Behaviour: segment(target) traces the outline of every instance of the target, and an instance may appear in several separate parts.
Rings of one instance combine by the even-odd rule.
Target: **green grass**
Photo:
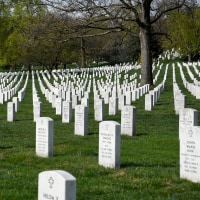
[[[94,121],[93,100],[92,95],[90,101],[90,107],[88,127],[88,136],[84,137],[74,135],[74,123],[66,124],[61,124],[61,116],[56,116],[55,111],[40,92],[37,80],[35,81],[37,89],[43,105],[43,116],[50,117],[54,120],[54,156],[51,158],[41,158],[36,156],[35,149],[35,124],[33,121],[32,92],[31,94],[32,81],[30,76],[25,98],[20,104],[19,111],[16,115],[16,121],[12,122],[7,122],[6,117],[6,104],[0,106],[0,199],[5,200],[37,200],[38,175],[41,171],[58,169],[67,171],[77,178],[77,200],[97,200],[101,199],[110,200],[130,200],[134,199],[151,200],[164,199],[168,200],[177,199],[186,200],[199,199],[200,193],[200,184],[196,184],[179,178],[179,151],[178,128],[178,117],[174,111],[172,87],[172,69],[170,64],[165,88],[159,100],[154,108],[151,112],[144,110],[144,96],[132,104],[137,107],[137,136],[133,137],[125,136],[121,136],[121,165],[120,169],[107,169],[98,165],[98,131],[99,123]],[[199,101],[194,98],[184,88],[177,70],[177,81],[182,89],[183,93],[187,95],[187,106],[199,110],[200,106]],[[108,107],[106,107],[106,120],[114,120],[120,122],[120,112],[115,116],[108,116]],[[158,80],[156,84],[159,84],[163,78],[165,67],[163,67]]]

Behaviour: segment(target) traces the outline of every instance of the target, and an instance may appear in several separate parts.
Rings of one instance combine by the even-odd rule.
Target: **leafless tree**
[[[73,17],[81,19],[77,25],[76,23],[77,29],[98,29],[102,31],[97,33],[101,35],[109,33],[113,31],[114,32],[124,31],[130,34],[135,34],[138,29],[141,49],[141,85],[148,84],[153,85],[152,66],[152,53],[151,49],[152,25],[157,22],[161,18],[167,17],[167,13],[176,9],[181,9],[185,5],[190,5],[188,4],[195,1],[193,0],[85,0],[87,1],[79,0],[43,0],[44,4],[56,9],[60,10],[60,12],[65,12],[70,13]],[[89,32],[83,36],[86,37],[90,36]]]

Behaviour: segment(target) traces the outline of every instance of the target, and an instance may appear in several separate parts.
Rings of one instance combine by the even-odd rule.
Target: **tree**
[[[171,42],[168,41],[170,40],[164,41],[164,45],[168,48],[172,47],[174,48],[180,53],[185,56],[187,56],[189,61],[191,61],[193,57],[195,57],[200,51],[200,34],[199,36],[200,30],[200,21],[199,23],[200,15],[200,8],[198,7],[194,7],[194,9],[186,10],[179,12],[181,11],[172,12],[169,17],[168,19],[167,26],[168,33],[171,40]]]
[[[37,6],[38,2],[41,2],[38,0],[19,1],[17,0],[8,0],[0,3],[5,6],[3,12],[7,14],[1,15],[2,16],[6,19],[4,23],[3,26],[1,26],[0,30],[7,30],[3,32],[5,36],[6,37],[1,37],[0,46],[0,51],[4,62],[1,62],[1,65],[9,65],[15,67],[16,65],[27,64],[29,65],[29,61],[27,58],[29,57],[30,53],[28,48],[27,47],[30,42],[28,39],[27,34],[32,24],[36,23],[37,19],[38,13],[42,13],[44,11],[44,7],[42,8]]]
[[[4,56],[5,53],[4,50],[6,43],[7,40],[9,36],[12,32],[13,31],[12,27],[8,26],[10,17],[11,2],[5,1],[0,1],[0,33],[0,65],[6,64],[6,58]]]
[[[152,66],[152,59],[151,38],[153,34],[152,25],[157,22],[160,18],[165,17],[167,13],[175,9],[179,9],[187,3],[190,2],[194,2],[191,0],[128,0],[98,0],[100,1],[92,0],[87,1],[73,0],[60,1],[52,0],[44,0],[44,3],[57,9],[63,12],[72,13],[76,16],[82,18],[84,23],[80,24],[79,23],[79,27],[91,29],[95,28],[103,31],[101,34],[105,34],[111,32],[116,32],[123,31],[130,34],[135,34],[135,30],[138,29],[139,30],[139,34],[141,53],[141,85],[148,84],[153,85]]]

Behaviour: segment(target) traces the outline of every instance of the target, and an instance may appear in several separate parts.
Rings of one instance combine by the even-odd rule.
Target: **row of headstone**
[[[194,71],[199,78],[200,76],[200,72],[198,68],[199,65],[200,67],[200,61],[196,62],[188,63],[189,66],[190,64],[192,68],[193,66]]]
[[[132,106],[128,105],[129,106],[122,106],[121,127],[119,123],[112,121],[104,121],[100,123],[99,128],[99,164],[105,167],[114,168],[120,168],[120,153],[121,149],[120,145],[121,141],[121,134],[136,135],[136,108]],[[38,183],[38,199],[76,199],[76,179],[72,175],[67,172],[60,170],[55,170],[51,171],[46,171],[39,174]],[[39,117],[39,115],[36,119],[36,154],[41,157],[49,157],[53,156],[53,119],[46,117]],[[88,103],[86,99],[86,104],[83,100],[83,105],[79,105],[75,106],[75,134],[80,135],[85,135],[87,128],[87,111]],[[67,108],[63,106],[67,111],[70,116],[71,101],[64,101]],[[39,100],[33,81],[33,100],[35,101]],[[103,119],[99,120],[102,121]]]
[[[163,66],[163,63],[159,64],[158,62],[158,66],[159,68],[156,74],[155,75],[154,80],[153,78],[153,83],[155,86],[158,79]],[[154,70],[155,68],[154,64],[153,66],[152,66]],[[153,71],[153,70],[152,69],[152,71]]]
[[[74,107],[75,111],[74,120],[74,132],[76,135],[80,135],[84,136],[88,134],[88,115],[89,105],[88,103],[89,99],[87,98],[82,98],[81,101],[81,105],[77,105],[77,103]],[[136,134],[136,125],[135,127],[136,119],[136,111],[135,107],[134,110],[130,105],[127,110],[125,103],[124,101],[122,105],[121,103],[121,116],[122,134],[126,134],[132,136]],[[62,116],[62,122],[65,123],[70,123],[72,118],[72,103],[69,97],[69,100],[64,101],[62,100],[58,102],[59,106],[61,103],[62,110],[63,111],[58,113],[63,115]],[[104,119],[104,99],[100,99],[99,97],[95,99],[94,104],[95,116],[95,120],[99,121],[103,121]],[[49,85],[48,89],[45,88],[43,83],[41,79],[40,79],[39,72],[36,72],[39,83],[41,89],[46,96],[47,92],[47,89],[49,94],[54,94],[50,92],[50,88],[54,90],[55,88],[50,83],[43,72],[40,73],[43,77],[43,80],[46,80],[44,84]],[[110,100],[109,107],[109,114],[116,114],[116,113],[118,109],[118,98],[112,98],[112,97],[108,99]],[[149,88],[147,86],[143,87],[142,87],[141,91],[147,92]],[[89,96],[89,90],[88,88],[88,92],[84,93]],[[55,81],[54,85],[57,85],[58,88],[59,86]],[[127,117],[127,112],[130,116],[130,118]],[[157,93],[160,94],[160,92],[158,89]],[[54,74],[54,78],[58,75]],[[115,90],[114,89],[113,86],[111,89]],[[113,93],[116,95],[116,91]],[[51,99],[53,98],[49,98],[47,99]],[[58,80],[57,77],[56,80]],[[57,108],[56,111],[57,113]]]
[[[121,76],[120,72],[124,71],[126,72],[130,69],[134,68],[138,69],[138,65],[131,67],[129,66],[128,70],[124,67],[121,66],[117,68],[113,67],[111,68],[105,67],[100,69],[98,67],[95,72],[93,68],[93,79],[97,75],[101,76],[106,75],[108,82],[103,81],[103,79],[97,81],[93,80],[94,95],[94,99],[98,101],[99,99],[103,99],[105,104],[109,104],[109,115],[116,115],[117,110],[121,110],[121,107],[125,105],[131,105],[132,101],[140,98],[141,96],[149,91],[149,85],[144,86],[139,88],[137,88],[134,78],[138,75],[136,74],[132,75],[129,79],[134,80],[132,83],[128,83],[126,78],[124,82],[125,85],[120,86],[119,81],[119,77]],[[43,92],[47,97],[46,93],[51,93],[49,98],[52,102],[52,106],[55,106],[55,102],[56,96],[58,92],[58,88],[65,84],[70,91],[66,91],[69,93],[72,93],[72,97],[67,98],[72,101],[72,108],[75,109],[75,107],[78,103],[78,101],[81,101],[81,97],[80,92],[76,92],[73,86],[77,84],[77,82],[73,84],[64,83],[64,75],[62,76],[58,73],[53,72],[54,82],[54,87],[47,79],[42,71],[41,73],[45,82],[48,87],[49,92],[44,92],[47,90],[44,86],[40,86]],[[87,74],[87,69],[83,74],[84,78],[89,77],[91,81],[91,75]],[[58,110],[61,110],[59,105],[63,102],[58,98]],[[74,74],[74,82],[76,78],[81,81],[80,77]],[[61,85],[58,84],[58,76],[61,80]],[[110,78],[114,76],[114,82],[112,82]],[[60,111],[56,111],[57,115],[61,113]],[[127,72],[124,77],[128,78]],[[159,69],[157,76],[161,73]],[[91,82],[87,85],[91,86]],[[80,81],[79,85],[83,84]],[[66,78],[68,83],[69,79]],[[86,80],[85,82],[87,82],[87,78]],[[81,87],[80,85],[79,91]],[[96,104],[94,101],[94,105]],[[61,98],[64,100],[66,99]]]
[[[13,97],[11,102],[8,102],[7,105],[7,120],[8,122],[12,122],[15,121],[15,117],[16,115],[15,113],[19,111],[19,104],[20,100],[22,101],[25,95],[26,90],[28,82],[29,74],[28,72],[27,75],[24,86],[23,87],[19,92],[18,90],[18,96]],[[20,96],[21,98],[18,97]]]
[[[35,85],[35,76],[33,70],[32,72],[32,93],[33,109],[33,121],[36,122],[37,118],[41,117],[42,115],[42,102],[40,100],[40,96],[39,98],[38,92]]]
[[[180,70],[180,74],[185,88],[195,97],[197,98],[195,99],[200,99],[200,82],[196,79],[194,74],[192,72],[190,68],[194,68],[196,72],[197,70],[198,69],[194,67],[195,65],[188,64],[184,63],[182,64],[178,63],[178,66]],[[188,81],[187,80],[185,76],[183,71],[183,67],[185,67],[187,71],[187,73],[190,77],[193,82],[192,83]],[[196,73],[198,73],[197,71]]]
[[[177,58],[180,58],[181,55],[179,55],[181,54],[174,49],[170,49],[172,50],[168,50],[163,53],[164,54],[159,55],[158,60],[171,60],[172,59],[173,60]]]
[[[24,85],[18,92],[18,97],[20,103],[24,98],[26,93],[26,91],[29,78],[29,72],[27,72],[27,74]]]
[[[120,153],[121,149],[120,145],[121,141],[121,130],[125,130],[126,135],[130,128],[131,123],[127,122],[125,124],[126,126],[121,129],[121,127],[119,123],[114,121],[104,121],[99,123],[99,152],[98,161],[99,165],[101,165],[105,167],[114,168],[119,168],[120,166]],[[54,123],[52,119],[47,117],[41,117],[36,119],[36,155],[40,157],[52,157],[53,155],[54,133]],[[79,135],[83,133],[77,131]],[[132,126],[131,129],[133,129]],[[131,135],[133,134],[132,132]]]
[[[121,121],[121,125],[117,122],[111,121],[104,121],[100,122],[99,129],[99,164],[108,167],[118,167],[120,166],[119,162],[120,158],[120,138],[123,134],[131,136],[136,136],[136,108],[133,106],[124,106],[122,110]],[[40,117],[36,119],[36,155],[40,157],[53,157],[54,129],[54,123],[52,119],[47,117]],[[79,135],[83,136],[87,135],[87,109],[84,105],[80,105],[76,107],[75,114],[75,126],[74,131],[75,135]],[[103,163],[106,162],[106,164]]]
[[[10,100],[15,94],[16,96],[16,94],[20,87],[22,83],[25,73],[26,72],[18,72],[16,76],[15,77],[11,76],[10,79],[13,78],[13,80],[10,80],[9,84],[7,85],[5,85],[6,79],[0,86],[0,104],[4,104],[4,102],[6,102]],[[28,74],[27,75],[28,77]]]
[[[160,97],[160,96],[164,89],[167,77],[168,69],[169,66],[167,64],[166,67],[163,79],[161,83],[152,90],[150,90],[148,94],[145,95],[145,110],[147,111],[151,111],[157,102]],[[156,80],[155,83],[157,80],[156,78]]]
[[[78,95],[75,90],[72,88],[74,87],[70,88],[67,87],[67,89],[63,86],[59,85],[58,83],[54,81],[55,87],[52,85],[51,84],[45,76],[44,73],[42,73],[43,79],[48,87],[49,88],[45,88],[39,76],[38,77],[40,85],[40,87],[48,102],[49,101],[52,105],[52,107],[56,109],[56,114],[58,115],[62,115],[63,105],[63,101],[72,101],[72,109],[75,109],[76,105],[78,105],[78,101],[87,106],[89,106],[89,89],[86,90],[88,91],[84,91],[85,89],[83,88],[81,89],[82,91],[78,91],[78,89],[76,90],[80,93]],[[55,75],[54,73],[54,77],[55,79]],[[61,87],[60,89],[58,88]]]

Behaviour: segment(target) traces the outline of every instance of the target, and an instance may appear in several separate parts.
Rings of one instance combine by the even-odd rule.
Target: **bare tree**
[[[97,0],[89,0],[85,1],[79,0],[68,0],[64,1],[52,0],[44,0],[45,4],[50,6],[63,12],[71,13],[75,17],[83,19],[78,21],[82,23],[77,24],[77,28],[92,29],[97,29],[102,30],[99,34],[106,34],[112,32],[124,31],[130,34],[135,34],[137,30],[139,34],[141,52],[141,85],[148,84],[153,85],[152,66],[152,51],[151,49],[152,25],[158,21],[159,19],[167,16],[167,13],[173,10],[178,9],[189,3],[194,2],[194,0]],[[84,37],[90,36],[88,31],[87,33]]]

